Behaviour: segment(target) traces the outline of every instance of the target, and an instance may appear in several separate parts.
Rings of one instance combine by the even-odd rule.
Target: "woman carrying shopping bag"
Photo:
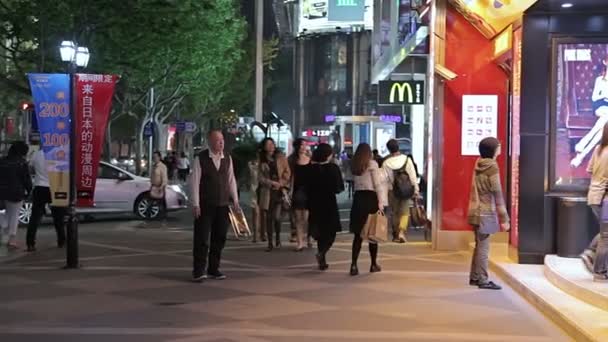
[[[350,276],[355,276],[359,274],[357,263],[364,237],[362,231],[369,217],[371,220],[386,204],[382,202],[380,194],[382,190],[382,181],[378,164],[374,159],[370,145],[366,143],[362,143],[357,148],[352,161],[352,170],[354,185],[354,199],[350,214],[350,232],[354,234],[352,246],[352,261],[350,271]],[[371,263],[370,272],[374,273],[382,271],[377,262],[378,244],[372,241],[368,241],[369,252],[371,257]]]

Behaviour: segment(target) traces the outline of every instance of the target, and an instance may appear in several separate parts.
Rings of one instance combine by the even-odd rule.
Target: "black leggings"
[[[268,240],[268,245],[272,247],[272,242],[273,230],[275,234],[275,240],[277,247],[280,243],[281,223],[282,208],[280,200],[271,200],[270,206],[269,210],[262,210],[262,215],[261,219],[265,226],[265,230]]]
[[[356,266],[361,249],[363,240],[359,234],[355,234],[354,237],[352,247],[352,264]],[[372,265],[377,265],[378,244],[374,243],[369,243],[369,249],[371,260]]]

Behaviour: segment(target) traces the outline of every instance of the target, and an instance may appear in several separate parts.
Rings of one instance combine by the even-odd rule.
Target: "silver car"
[[[150,201],[147,196],[150,186],[149,178],[140,177],[120,168],[105,162],[100,162],[94,198],[95,207],[77,207],[77,213],[81,215],[90,216],[97,214],[132,213],[142,219],[153,219],[159,216],[161,209],[156,202]],[[168,185],[166,192],[165,202],[167,212],[180,210],[187,207],[188,197],[180,185]],[[33,204],[29,201],[25,201],[19,214],[19,220],[21,224],[29,224]],[[47,209],[47,214],[51,212]]]

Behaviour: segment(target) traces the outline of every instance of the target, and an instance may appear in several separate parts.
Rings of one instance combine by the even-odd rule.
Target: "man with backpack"
[[[387,142],[387,147],[390,153],[383,163],[382,168],[385,174],[386,192],[388,207],[384,209],[392,227],[393,235],[393,242],[402,243],[406,242],[406,233],[409,223],[409,211],[412,204],[412,199],[419,195],[419,187],[417,181],[417,175],[413,160],[406,155],[400,153],[398,140],[392,139]]]

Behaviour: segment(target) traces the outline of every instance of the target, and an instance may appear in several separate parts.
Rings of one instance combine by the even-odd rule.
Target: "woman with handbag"
[[[12,249],[18,248],[17,240],[17,236],[19,220],[19,211],[23,204],[24,199],[28,197],[32,190],[32,180],[27,162],[25,158],[28,152],[29,148],[24,142],[19,141],[12,144],[9,149],[7,157],[0,159],[0,203],[0,207],[4,207],[5,211],[5,223],[6,227],[2,227],[2,231],[0,235],[0,240],[5,234],[5,229],[7,230],[8,236],[7,246]]]
[[[362,236],[363,229],[369,216],[378,213],[387,204],[382,202],[381,196],[383,184],[378,164],[374,159],[370,145],[366,143],[362,143],[357,148],[352,161],[352,170],[354,185],[354,199],[350,214],[350,232],[354,234],[352,246],[352,261],[350,271],[350,276],[355,276],[359,274],[357,263],[363,240],[366,236]],[[368,242],[371,259],[370,273],[381,272],[381,268],[377,263],[378,243]]]
[[[326,261],[326,255],[332,246],[335,240],[337,232],[341,230],[341,226],[339,212],[336,195],[344,191],[344,183],[339,166],[331,162],[333,155],[333,150],[331,146],[325,143],[321,143],[313,152],[308,185],[307,190],[308,193],[307,200],[309,212],[309,225],[312,237],[317,240],[318,252],[316,256],[319,268],[322,271],[327,270],[329,266]]]
[[[165,190],[168,183],[168,174],[167,167],[162,161],[162,157],[160,152],[156,151],[153,155],[153,167],[151,177],[151,186],[149,194],[151,200],[157,203],[160,211],[159,217],[164,217],[165,213]],[[150,204],[149,208],[153,207]]]
[[[306,185],[309,181],[310,165],[311,160],[310,155],[310,149],[305,139],[298,139],[293,143],[294,151],[290,158],[290,165],[292,173],[292,200],[291,198],[293,220],[296,230],[296,251],[299,252],[303,250],[305,246],[310,245],[308,238],[308,223],[307,194]]]
[[[501,154],[501,144],[496,138],[490,137],[482,140],[479,144],[480,157],[477,161],[473,174],[469,200],[468,221],[474,228],[476,243],[472,259],[469,285],[477,286],[481,289],[500,290],[501,287],[488,279],[488,262],[490,243],[490,236],[496,232],[509,230],[509,217],[507,212],[501,184],[498,165],[495,159]]]
[[[281,244],[280,238],[282,209],[284,200],[284,192],[288,187],[290,181],[291,175],[287,159],[283,154],[277,151],[274,139],[266,137],[260,144],[259,163],[259,170],[258,203],[260,210],[262,224],[265,228],[268,241],[268,245],[267,252],[271,252],[274,247],[280,248]],[[273,246],[272,239],[273,229],[275,233],[275,245]]]

